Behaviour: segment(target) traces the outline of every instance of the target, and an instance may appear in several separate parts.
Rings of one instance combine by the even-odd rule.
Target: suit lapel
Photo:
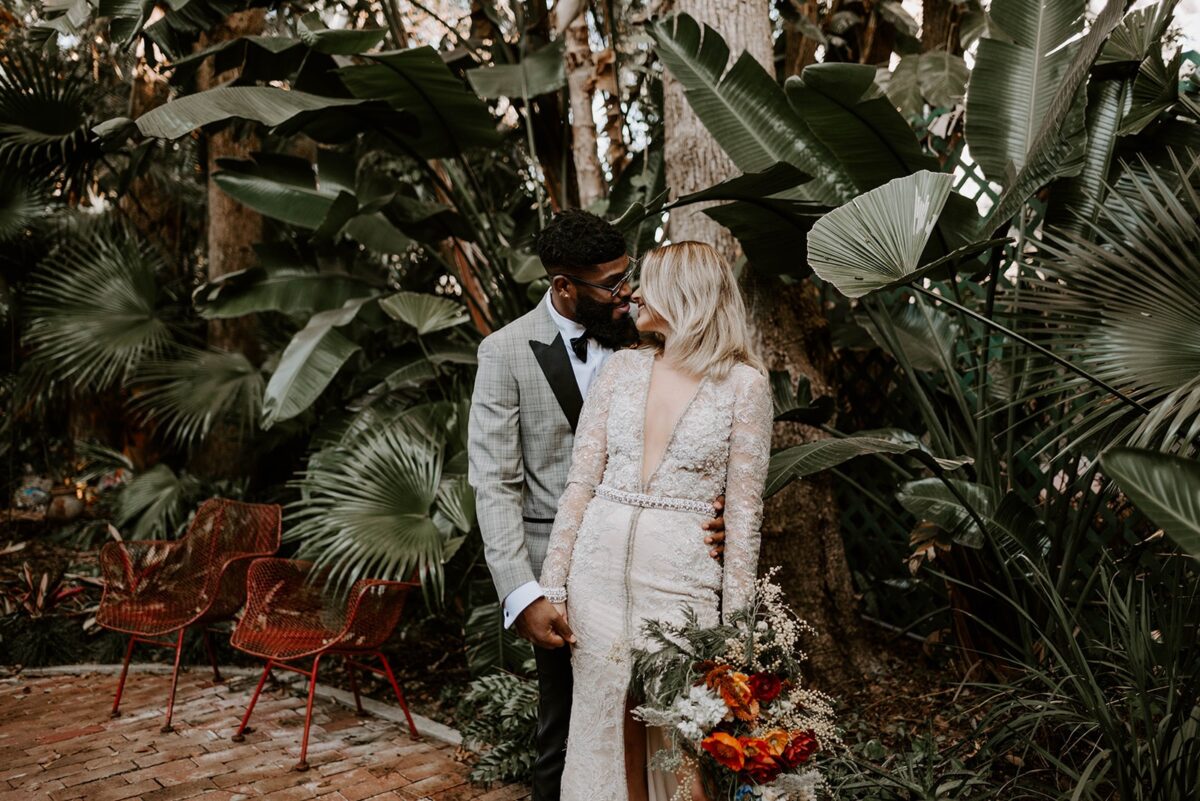
[[[583,399],[577,382],[561,332],[549,344],[531,339],[529,345],[546,378],[553,393],[568,421],[571,431],[575,432],[583,403]]]

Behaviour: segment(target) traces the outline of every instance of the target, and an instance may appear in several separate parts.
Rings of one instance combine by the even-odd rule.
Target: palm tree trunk
[[[207,279],[211,281],[227,274],[252,267],[258,261],[252,247],[263,239],[263,221],[260,215],[246,208],[221,190],[213,179],[219,158],[246,158],[259,147],[258,136],[236,124],[224,127],[206,137],[205,167],[208,178],[207,193]],[[240,432],[231,424],[218,421],[189,466],[200,473],[215,478],[230,478],[240,475],[253,475],[252,455],[246,447]],[[248,316],[209,321],[207,341],[210,347],[244,354],[256,365],[262,358],[255,316]],[[265,9],[259,8],[231,14],[216,28],[201,38],[198,49],[242,36],[262,34],[265,26]],[[216,87],[229,76],[217,73],[210,58],[200,69],[197,76],[198,89],[205,90]]]
[[[922,0],[921,48],[923,52],[938,49],[942,49],[952,54],[961,54],[959,31],[962,15],[962,6],[950,0]]]
[[[565,30],[566,49],[565,54],[567,81],[571,110],[572,150],[578,188],[580,207],[586,208],[605,195],[605,182],[598,155],[596,127],[593,118],[592,107],[595,88],[595,64],[589,40],[586,10],[576,16]]]
[[[767,502],[760,565],[782,567],[781,581],[794,608],[820,632],[817,641],[807,646],[814,672],[825,677],[864,670],[873,662],[861,636],[856,604],[841,538],[838,510],[830,480],[822,478],[796,483]],[[830,376],[832,357],[827,328],[812,284],[784,287],[776,279],[755,275],[752,264],[742,275],[757,342],[770,367],[809,377],[814,393],[833,394]],[[668,75],[664,83],[665,159],[668,184],[676,196],[698,190],[739,174],[737,169],[690,109],[681,86]],[[737,0],[678,0],[673,10],[686,13],[720,31],[734,57],[746,50],[769,70],[772,63],[771,27],[766,3],[748,3]],[[731,262],[741,254],[738,244],[728,231],[701,213],[696,205],[671,211],[667,233],[674,242],[693,238],[713,244]],[[797,424],[776,424],[774,447],[803,443],[822,436],[821,432]]]

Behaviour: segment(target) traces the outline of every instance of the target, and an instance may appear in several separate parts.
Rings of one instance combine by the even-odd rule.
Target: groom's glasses
[[[637,259],[629,257],[629,268],[615,284],[607,285],[592,282],[564,273],[562,276],[575,283],[585,285],[608,292],[612,298],[616,299],[626,284],[632,282],[636,284],[636,279],[639,263]]]

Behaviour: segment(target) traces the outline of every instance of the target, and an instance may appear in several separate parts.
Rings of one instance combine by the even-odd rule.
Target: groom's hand
[[[714,503],[714,508],[717,516],[703,525],[702,529],[711,533],[705,538],[705,543],[713,546],[709,555],[714,559],[720,559],[724,552],[725,526],[724,512],[725,496],[721,494]]]
[[[536,646],[548,649],[562,648],[567,642],[574,643],[575,637],[565,619],[556,610],[552,604],[543,597],[536,600],[527,606],[516,619],[515,626],[519,635]]]

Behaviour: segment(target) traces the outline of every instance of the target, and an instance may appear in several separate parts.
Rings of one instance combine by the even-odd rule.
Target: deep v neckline
[[[646,373],[645,386],[642,397],[640,420],[641,424],[639,439],[639,456],[637,464],[641,491],[646,492],[652,484],[668,455],[674,442],[682,421],[686,418],[708,380],[708,375],[702,376],[688,401],[674,421],[663,449],[652,471],[647,475],[645,471],[646,447],[646,421],[648,410],[649,394],[652,381],[655,356],[652,352],[648,360],[649,366]]]

